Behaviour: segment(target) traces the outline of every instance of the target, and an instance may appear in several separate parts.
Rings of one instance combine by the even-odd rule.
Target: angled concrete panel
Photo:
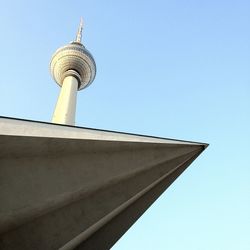
[[[0,198],[1,202],[0,213],[0,249],[7,249],[37,249],[109,249],[159,196],[185,169],[204,149],[208,145],[204,144],[127,134],[96,130],[5,118],[0,118]]]

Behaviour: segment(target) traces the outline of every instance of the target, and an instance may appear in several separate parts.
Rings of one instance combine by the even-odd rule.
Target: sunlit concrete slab
[[[1,117],[0,124],[0,249],[109,249],[143,213],[192,162],[205,148],[207,144],[120,133],[32,121]]]

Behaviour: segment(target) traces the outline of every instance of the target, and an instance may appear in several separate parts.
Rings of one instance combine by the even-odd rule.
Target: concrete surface
[[[78,80],[73,76],[69,75],[64,79],[57,102],[53,116],[52,121],[52,123],[64,124],[71,125],[75,125],[75,120],[76,106],[77,100]]]
[[[205,148],[208,144],[188,142],[166,139],[97,130],[1,117],[0,124],[0,249],[49,249],[109,249],[160,195],[190,164]]]

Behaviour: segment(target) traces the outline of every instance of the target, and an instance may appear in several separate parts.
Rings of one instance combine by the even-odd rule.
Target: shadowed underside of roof
[[[207,144],[197,143],[97,130],[65,126],[6,118],[0,118],[0,198],[1,202],[0,213],[0,249],[7,249],[59,249],[109,249],[143,213],[191,163],[205,148]]]

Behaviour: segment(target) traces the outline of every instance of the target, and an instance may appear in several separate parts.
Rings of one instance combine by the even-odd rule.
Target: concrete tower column
[[[78,81],[75,77],[70,75],[70,76],[65,77],[61,89],[56,106],[53,116],[52,121],[54,123],[64,124],[71,125],[75,125],[75,121],[76,103],[77,99]]]

